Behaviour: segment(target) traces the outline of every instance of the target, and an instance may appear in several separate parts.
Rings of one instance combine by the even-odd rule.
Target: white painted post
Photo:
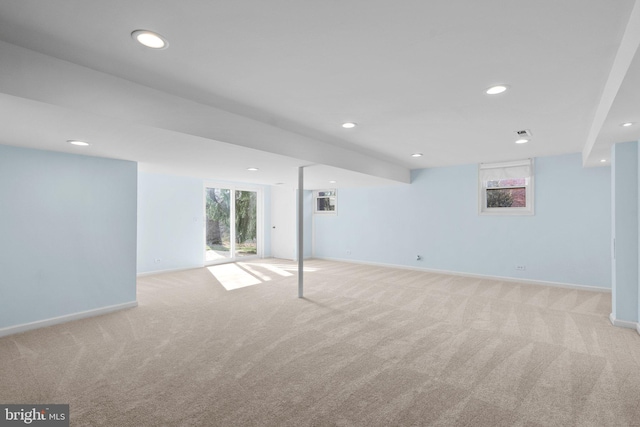
[[[303,223],[304,191],[304,174],[303,167],[298,167],[298,204],[297,208],[298,226],[298,297],[303,299],[303,281],[304,247],[304,236],[303,238],[304,230]]]

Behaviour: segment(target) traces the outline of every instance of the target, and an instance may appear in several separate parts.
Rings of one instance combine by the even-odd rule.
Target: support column
[[[638,247],[638,182],[638,142],[633,142],[615,144],[612,148],[612,229],[613,244],[612,275],[612,307],[611,320],[614,325],[623,327],[636,328],[638,321],[638,288],[639,279],[638,262],[639,258]]]
[[[298,297],[303,299],[303,287],[304,249],[304,195],[304,167],[298,167],[298,196],[297,200],[298,204],[297,206],[298,240],[297,238],[298,248],[297,252],[298,256]]]

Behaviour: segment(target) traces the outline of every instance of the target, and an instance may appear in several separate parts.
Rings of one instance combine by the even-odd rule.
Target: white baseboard
[[[640,333],[640,323],[639,323],[617,319],[614,316],[612,312],[609,317],[609,318],[611,322],[614,326],[626,328],[635,329]]]
[[[433,269],[411,266],[383,263],[324,257],[316,257],[316,259],[320,259],[358,264],[368,265],[426,272],[449,275],[482,279],[502,281],[526,284],[540,285],[600,292],[611,292],[611,288],[597,287],[584,285],[536,280],[509,277],[495,276],[460,272],[444,270]]]
[[[91,317],[97,316],[129,308],[137,307],[138,303],[137,301],[133,301],[125,303],[109,306],[52,318],[3,328],[0,328],[0,337],[16,334],[36,329],[55,325],[81,319]]]

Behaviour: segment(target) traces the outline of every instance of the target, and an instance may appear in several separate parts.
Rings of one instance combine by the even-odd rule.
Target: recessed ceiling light
[[[508,89],[508,85],[502,84],[498,85],[496,85],[488,88],[485,92],[486,94],[493,95],[499,94],[504,92]]]
[[[166,39],[161,35],[151,31],[143,30],[136,30],[131,33],[132,38],[140,43],[145,46],[154,49],[163,49],[168,47],[168,43]]]
[[[604,163],[608,160],[604,159],[601,159],[600,162],[602,163]]]
[[[331,180],[328,182],[333,184],[337,182],[334,180]]]
[[[83,141],[77,140],[68,140],[67,142],[73,145],[80,146],[86,146],[91,145],[88,143]]]
[[[250,167],[246,169],[249,171],[258,171],[259,169],[254,167]]]
[[[342,127],[346,129],[350,129],[356,127],[357,125],[356,123],[352,122],[346,122],[342,124]]]
[[[620,126],[624,127],[628,127],[633,125],[636,123],[630,122],[624,122],[626,123],[622,123]]]
[[[424,155],[421,153],[415,153],[410,156],[417,158],[417,157],[421,157]]]
[[[528,142],[529,142],[529,140],[525,138],[522,138],[515,141],[516,144],[524,144]]]

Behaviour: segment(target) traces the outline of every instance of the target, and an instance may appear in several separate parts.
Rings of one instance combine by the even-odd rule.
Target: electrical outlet
[[[349,256],[351,254],[351,250],[346,250],[346,252]]]
[[[526,266],[522,265],[517,265],[515,268],[520,271],[524,271],[526,270]]]
[[[154,263],[160,263],[161,261],[161,259],[160,258],[156,258],[155,260],[154,258]]]

